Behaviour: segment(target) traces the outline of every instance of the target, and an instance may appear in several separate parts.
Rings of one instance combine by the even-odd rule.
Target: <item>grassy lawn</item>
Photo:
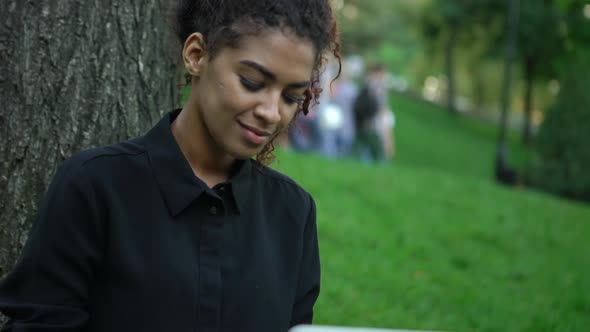
[[[318,218],[323,274],[322,292],[317,306],[316,323],[414,329],[431,329],[449,331],[590,331],[590,206],[563,200],[541,193],[498,186],[492,180],[492,163],[496,134],[494,128],[462,117],[453,118],[429,105],[395,97],[393,102],[397,120],[397,156],[394,165],[369,166],[352,161],[332,161],[309,155],[281,152],[275,167],[290,175],[314,195],[318,208]],[[522,161],[523,151],[513,145],[514,160]]]

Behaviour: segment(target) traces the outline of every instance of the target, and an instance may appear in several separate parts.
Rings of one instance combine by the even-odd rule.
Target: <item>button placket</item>
[[[220,256],[220,249],[223,232],[223,225],[219,220],[215,221],[204,222],[201,226],[201,232],[199,250],[199,269],[198,288],[199,292],[198,315],[198,331],[219,331],[221,318],[222,288]]]

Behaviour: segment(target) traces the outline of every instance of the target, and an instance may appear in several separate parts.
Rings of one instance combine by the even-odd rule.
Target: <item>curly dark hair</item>
[[[237,47],[241,38],[247,35],[255,35],[263,29],[288,29],[300,37],[311,41],[316,51],[316,57],[310,87],[305,93],[305,99],[297,111],[296,116],[300,113],[307,115],[311,107],[319,103],[319,96],[322,91],[320,84],[320,76],[329,55],[333,55],[338,61],[339,69],[336,78],[339,76],[341,67],[340,44],[337,23],[328,0],[178,0],[178,5],[176,11],[176,34],[182,46],[187,39],[193,32],[200,32],[203,36],[209,53],[212,59],[223,47]],[[272,139],[257,155],[256,159],[259,163],[269,165],[274,159],[274,144]]]

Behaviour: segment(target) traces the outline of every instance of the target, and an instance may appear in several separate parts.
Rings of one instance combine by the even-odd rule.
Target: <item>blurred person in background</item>
[[[353,109],[354,109],[356,128],[356,136],[355,149],[356,153],[363,161],[370,162],[377,162],[387,160],[393,156],[393,143],[390,131],[395,121],[392,118],[392,113],[389,107],[388,91],[385,80],[386,76],[386,66],[377,63],[369,68],[369,72],[355,100]]]
[[[314,152],[328,158],[337,158],[344,155],[343,143],[345,139],[344,126],[344,113],[340,105],[334,101],[331,95],[333,78],[336,76],[339,69],[339,62],[333,63],[334,59],[330,59],[333,61],[326,66],[326,70],[322,72],[320,79],[321,87],[323,92],[318,101],[307,116],[297,116],[289,133],[290,146],[296,151],[301,152]]]
[[[323,156],[329,158],[337,158],[342,156],[341,146],[343,123],[343,116],[341,107],[328,99],[321,103],[317,109],[317,114],[319,138],[319,148],[318,152]]]
[[[332,78],[336,76],[336,73],[339,68],[336,63],[330,62],[321,76],[321,82],[324,93],[320,97],[319,103],[315,109],[317,113],[318,143],[318,151],[322,156],[330,158],[339,158],[342,154],[342,150],[341,143],[343,134],[342,133],[344,124],[343,111],[339,104],[335,103],[331,95],[331,90],[333,81]]]
[[[389,107],[381,109],[378,114],[376,120],[376,126],[378,131],[381,138],[383,149],[383,154],[384,160],[389,161],[393,159],[395,152],[395,123],[396,121],[394,113]]]
[[[346,64],[339,78],[332,83],[331,90],[331,100],[340,107],[342,118],[342,123],[339,135],[339,151],[341,156],[348,156],[352,154],[356,132],[355,118],[353,106],[358,93],[358,89],[356,85],[353,81]]]

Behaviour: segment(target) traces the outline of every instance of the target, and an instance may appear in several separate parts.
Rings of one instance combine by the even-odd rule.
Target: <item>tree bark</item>
[[[160,118],[162,114],[178,105],[180,95],[177,87],[178,75],[174,59],[175,40],[168,25],[168,0],[34,0],[2,0],[0,5],[0,98],[3,104],[0,109],[0,240],[0,279],[13,266],[25,241],[38,204],[58,164],[67,157],[84,148],[117,142],[142,133]]]
[[[524,67],[525,89],[524,101],[523,124],[522,139],[522,143],[526,146],[530,145],[532,138],[532,102],[533,86],[536,63],[534,57],[528,56],[525,59]]]

